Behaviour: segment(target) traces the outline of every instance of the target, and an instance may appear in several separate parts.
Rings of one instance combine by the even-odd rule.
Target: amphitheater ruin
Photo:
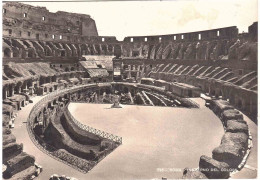
[[[256,178],[257,172],[257,31],[258,21],[248,26],[248,33],[240,33],[236,26],[185,33],[154,36],[137,36],[125,37],[123,41],[118,41],[115,36],[98,36],[95,20],[88,15],[60,11],[53,13],[44,7],[38,7],[16,2],[5,2],[3,6],[2,65],[2,89],[3,179],[58,179],[62,180],[73,179],[176,179]],[[119,97],[119,101],[123,108],[119,109],[110,108],[115,101],[115,97]]]

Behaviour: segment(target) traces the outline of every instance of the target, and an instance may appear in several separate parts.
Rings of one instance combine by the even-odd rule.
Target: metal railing
[[[85,125],[76,120],[69,111],[67,107],[65,111],[65,112],[69,117],[77,126],[86,131],[94,134],[103,138],[111,140],[120,144],[122,144],[122,137],[117,136],[95,128]]]
[[[76,169],[81,172],[86,173],[90,170],[100,161],[107,155],[113,151],[105,151],[102,155],[98,157],[93,161],[88,161],[77,157],[69,153],[60,150],[46,143],[43,139],[36,135],[33,131],[34,119],[38,115],[42,108],[46,106],[46,104],[55,99],[66,94],[75,92],[81,90],[85,88],[98,87],[101,85],[97,84],[88,84],[86,85],[80,85],[75,87],[71,87],[53,92],[49,94],[34,105],[28,117],[27,122],[27,130],[30,138],[35,145],[39,149],[53,158],[70,166]],[[84,125],[79,122],[71,115],[66,106],[65,112],[67,112],[71,120],[81,128],[86,131],[87,131],[96,135],[113,141],[117,143],[122,144],[122,138],[112,134]],[[108,83],[101,83],[102,86],[111,85]]]

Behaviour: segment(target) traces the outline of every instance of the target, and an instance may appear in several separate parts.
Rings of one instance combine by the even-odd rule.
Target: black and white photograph
[[[258,23],[258,0],[162,0],[140,1],[98,0],[54,1],[2,1],[2,92],[2,167],[2,180],[161,180],[184,179],[258,179]]]

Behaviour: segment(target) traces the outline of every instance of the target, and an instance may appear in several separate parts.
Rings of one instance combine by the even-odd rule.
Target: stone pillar
[[[20,94],[21,92],[21,88],[22,84],[17,85],[18,87],[18,92],[16,93]]]
[[[12,97],[14,94],[14,85],[12,84],[13,85],[9,85],[9,97]]]
[[[3,87],[3,100],[7,98],[7,91],[6,87]]]
[[[23,92],[27,94],[28,92],[29,94],[29,91],[27,87],[27,82],[23,82],[25,83],[24,87]]]

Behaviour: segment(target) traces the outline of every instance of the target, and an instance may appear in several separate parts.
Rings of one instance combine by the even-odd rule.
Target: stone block
[[[26,180],[31,179],[31,177],[35,175],[36,171],[36,167],[35,166],[31,166],[22,171],[14,175],[10,180]]]
[[[13,158],[7,161],[7,166],[6,173],[11,176],[24,170],[32,166],[34,166],[35,158],[33,156],[26,154],[28,153],[23,152]]]
[[[16,141],[16,139],[14,135],[13,134],[9,134],[7,135],[3,135],[3,146],[4,146],[10,143],[15,143]]]
[[[227,163],[230,167],[231,168],[237,168],[237,167],[242,160],[243,156],[243,148],[239,146],[236,146],[232,144],[231,145],[227,144],[221,144],[221,145],[214,149],[212,153],[212,156],[215,160]]]
[[[247,149],[248,145],[248,135],[244,133],[240,132],[235,133],[227,132],[223,135],[223,136],[221,140],[221,144],[226,144],[233,145],[241,147],[245,150]]]
[[[240,122],[235,120],[228,120],[227,123],[226,132],[236,133],[239,132],[246,133],[244,134],[248,135],[248,126],[244,120],[244,122]]]
[[[16,156],[22,152],[23,150],[23,145],[21,144],[14,143],[10,143],[4,146],[3,147],[3,163],[4,163],[10,159]]]
[[[192,171],[187,168],[185,168],[183,174],[182,179],[207,179],[207,176],[198,170],[194,171]]]
[[[205,174],[209,179],[224,179],[229,177],[229,166],[228,164],[224,162],[220,162],[204,155],[200,157],[199,167],[201,172]]]
[[[225,126],[227,126],[227,121],[232,119],[234,120],[238,120],[242,121],[243,120],[243,116],[238,110],[232,109],[228,109],[230,110],[224,110],[221,115],[221,118],[224,123]]]

